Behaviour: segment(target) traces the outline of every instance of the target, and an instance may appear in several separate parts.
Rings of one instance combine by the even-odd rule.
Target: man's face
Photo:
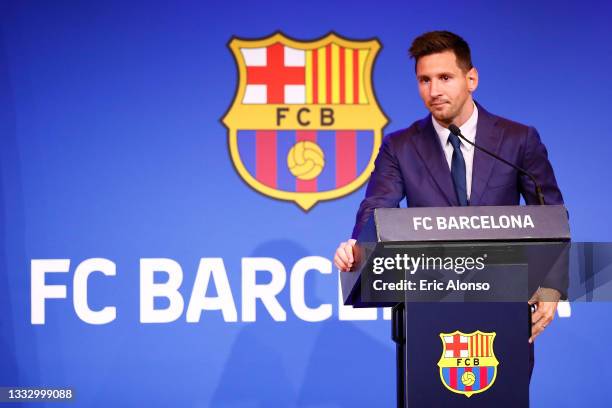
[[[478,76],[474,67],[466,73],[457,65],[456,57],[453,51],[442,52],[420,57],[416,65],[416,74],[420,96],[423,100],[427,108],[438,122],[448,125],[456,121],[463,122],[468,119],[472,109],[472,102],[471,93],[476,89],[478,82]]]

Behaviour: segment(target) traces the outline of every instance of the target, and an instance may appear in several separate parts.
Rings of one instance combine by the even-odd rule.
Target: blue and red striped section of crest
[[[495,367],[480,366],[476,366],[472,367],[442,367],[442,373],[445,383],[451,388],[460,391],[477,391],[482,389],[489,385],[493,379]],[[472,372],[475,376],[475,380],[474,384],[470,386],[465,386],[460,379],[465,372]]]
[[[334,190],[348,184],[364,171],[373,153],[374,131],[368,130],[238,130],[237,136],[239,155],[248,172],[262,184],[278,190],[290,192],[318,192]],[[310,141],[316,143],[323,151],[325,164],[321,173],[314,180],[301,180],[292,175],[287,164],[287,157],[290,150],[299,141]]]

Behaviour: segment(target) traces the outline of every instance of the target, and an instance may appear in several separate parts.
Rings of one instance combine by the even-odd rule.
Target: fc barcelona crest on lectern
[[[477,331],[470,334],[466,334],[459,331],[451,333],[440,333],[443,346],[442,355],[438,363],[440,370],[440,378],[445,387],[453,392],[466,395],[466,397],[486,391],[494,384],[497,373],[497,367],[499,363],[494,354],[493,345],[496,333],[488,333]]]
[[[278,33],[263,39],[232,39],[229,45],[235,59],[239,73],[237,90],[232,105],[222,121],[228,129],[230,154],[236,170],[247,184],[259,192],[276,199],[292,201],[307,211],[319,201],[339,198],[356,190],[367,180],[374,166],[374,160],[382,139],[382,130],[388,121],[376,101],[372,83],[373,65],[380,46],[377,40],[355,41],[331,34],[314,41],[297,41]]]

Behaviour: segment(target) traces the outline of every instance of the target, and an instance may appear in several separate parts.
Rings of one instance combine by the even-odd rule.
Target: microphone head
[[[454,124],[450,124],[448,128],[450,132],[457,136],[459,136],[461,133],[460,129]]]

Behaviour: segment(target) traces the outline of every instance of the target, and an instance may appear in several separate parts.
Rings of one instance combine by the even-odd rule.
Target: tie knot
[[[450,142],[454,149],[459,149],[461,143],[458,136],[452,133],[450,133],[448,139],[449,143]]]

